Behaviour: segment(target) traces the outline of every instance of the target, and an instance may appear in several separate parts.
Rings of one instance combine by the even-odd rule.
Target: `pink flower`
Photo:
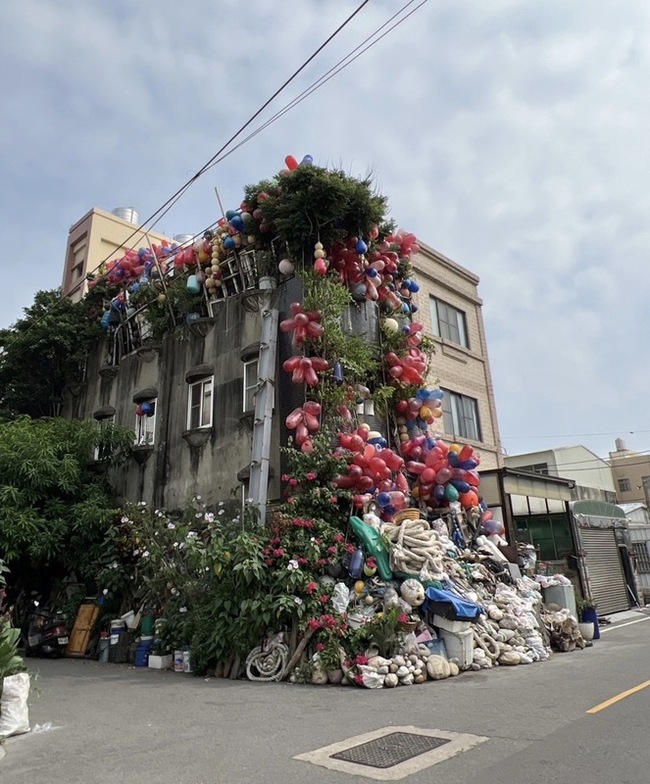
[[[321,625],[318,619],[310,619],[308,623],[308,628],[312,630],[316,630],[320,628]]]
[[[332,554],[336,554],[337,553],[337,549],[335,546],[331,546],[328,548],[328,552]]]
[[[274,561],[271,559],[266,559],[265,564],[270,567],[274,565]]]
[[[364,686],[363,675],[359,673],[354,676],[354,681],[356,685],[360,686]]]
[[[314,593],[318,586],[316,582],[312,581],[307,584],[306,589],[307,593],[310,595]]]
[[[281,479],[284,482],[288,482],[290,478],[290,476],[289,475],[285,473],[286,474],[282,474]]]
[[[320,653],[320,652],[324,651],[325,647],[324,643],[318,642],[315,647],[316,651]]]
[[[342,534],[338,533],[339,534],[335,534],[333,538],[334,541],[339,543],[344,541],[344,537]]]
[[[331,504],[337,504],[338,502],[338,498],[335,496],[331,496],[328,498],[328,502]]]
[[[404,623],[409,623],[409,616],[405,613],[401,613],[398,619],[399,623],[405,624]]]
[[[369,661],[369,659],[366,655],[362,654],[358,654],[355,658],[355,663],[358,665],[367,665]]]
[[[349,543],[347,544],[346,544],[345,548],[348,553],[351,554],[355,552],[356,548],[353,544]]]
[[[307,559],[303,557],[299,557],[298,556],[297,561],[300,566],[304,566],[308,564],[308,559]]]
[[[297,486],[299,483],[297,479],[293,478],[289,479],[289,485],[293,487]]]
[[[292,505],[293,503],[294,505],[296,501],[295,497],[292,496],[287,498],[287,504]]]
[[[278,548],[273,551],[273,556],[277,558],[281,558],[284,554],[284,550],[280,548]]]
[[[319,597],[319,601],[323,604],[327,604],[330,598],[328,595],[322,595]]]
[[[312,472],[310,472],[306,474],[306,479],[307,481],[311,481],[315,480],[317,476],[316,473]]]

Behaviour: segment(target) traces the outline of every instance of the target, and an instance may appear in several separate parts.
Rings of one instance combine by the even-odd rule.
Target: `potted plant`
[[[577,601],[577,605],[578,625],[583,638],[588,641],[595,639],[599,639],[600,636],[598,624],[598,619],[596,609],[596,604],[592,599],[582,598]]]
[[[343,678],[343,672],[341,664],[341,659],[344,652],[341,647],[338,637],[330,633],[327,636],[324,641],[317,644],[316,648],[319,658],[319,663],[322,669],[327,673],[328,681],[334,684],[340,684]]]

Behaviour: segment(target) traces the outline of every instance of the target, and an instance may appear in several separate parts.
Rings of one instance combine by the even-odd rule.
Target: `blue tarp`
[[[445,617],[449,620],[468,621],[475,621],[481,613],[482,608],[478,605],[462,598],[455,593],[449,590],[432,587],[428,587],[426,591],[426,599],[424,605],[425,612],[432,613]]]

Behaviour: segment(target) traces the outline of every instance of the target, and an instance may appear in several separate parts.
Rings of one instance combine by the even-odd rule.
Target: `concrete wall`
[[[502,466],[501,443],[482,312],[482,301],[478,294],[478,277],[433,249],[421,243],[421,252],[415,255],[412,262],[420,288],[417,300],[419,308],[415,318],[423,324],[425,333],[435,341],[436,349],[429,378],[430,383],[439,385],[449,390],[477,399],[482,441],[455,439],[464,443],[469,443],[476,448],[481,457],[481,468],[490,469]],[[430,301],[434,296],[465,313],[469,347],[465,348],[435,335]],[[437,434],[449,440],[454,434],[444,433],[444,425],[442,417],[433,427]]]
[[[610,461],[612,473],[615,480],[619,503],[626,503],[639,502],[648,503],[644,489],[644,478],[647,477],[650,485],[650,456],[626,450],[621,453],[614,452],[610,453]],[[619,480],[628,480],[630,490],[621,490]]]
[[[153,450],[137,447],[129,464],[115,473],[114,482],[119,493],[130,502],[145,501],[152,506],[171,509],[184,507],[197,494],[209,506],[232,497],[231,493],[241,487],[237,474],[249,465],[251,457],[252,420],[243,413],[243,373],[242,350],[259,341],[260,325],[259,314],[245,309],[238,301],[230,300],[219,304],[214,311],[214,322],[205,338],[184,327],[165,337],[159,349],[134,352],[123,357],[117,367],[105,365],[107,347],[103,346],[89,360],[86,387],[68,398],[67,415],[79,418],[97,418],[115,409],[115,424],[135,430],[136,417],[134,395],[149,388],[157,390],[156,432]],[[205,430],[188,432],[187,418],[189,386],[185,376],[202,364],[214,368],[213,426]],[[274,431],[272,454],[274,476],[270,482],[269,500],[278,499],[279,493],[280,459],[277,422]],[[206,439],[203,445],[188,443],[202,438]]]

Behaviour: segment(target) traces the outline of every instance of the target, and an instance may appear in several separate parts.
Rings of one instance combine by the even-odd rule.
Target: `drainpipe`
[[[259,282],[260,290],[260,310],[262,320],[258,369],[258,390],[256,396],[253,432],[249,490],[253,506],[258,510],[258,520],[260,525],[265,525],[267,500],[275,389],[275,373],[277,348],[278,310],[272,305],[277,282],[269,277],[262,277]]]

